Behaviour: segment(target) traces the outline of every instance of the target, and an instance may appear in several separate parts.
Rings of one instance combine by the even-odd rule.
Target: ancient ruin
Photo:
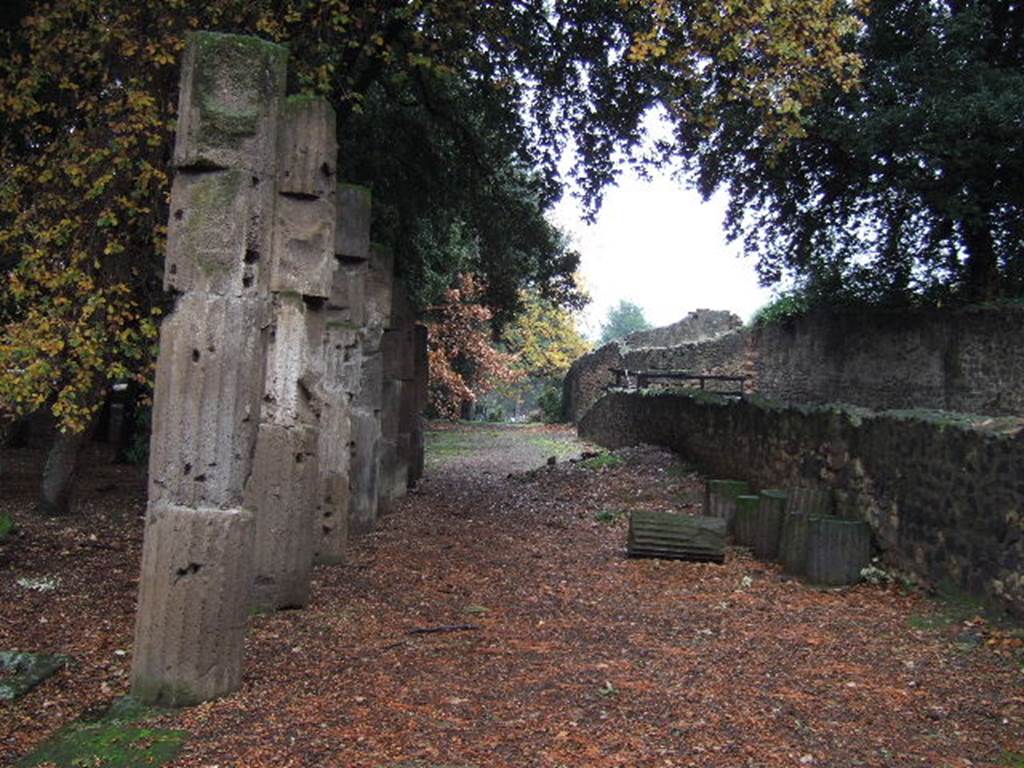
[[[193,703],[228,693],[240,684],[245,627],[250,611],[299,607],[308,603],[313,563],[343,561],[349,532],[366,532],[419,475],[423,438],[416,438],[426,378],[422,333],[402,288],[394,289],[394,256],[370,245],[370,200],[368,190],[338,183],[335,115],[321,99],[285,96],[287,53],[284,48],[247,37],[199,32],[190,38],[183,67],[164,286],[180,294],[162,329],[155,394],[148,507],[136,632],[132,692],[143,701],[173,705]]]

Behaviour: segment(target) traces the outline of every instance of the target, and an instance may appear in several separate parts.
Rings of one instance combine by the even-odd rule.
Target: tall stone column
[[[190,704],[230,693],[239,686],[253,561],[254,524],[253,509],[245,503],[245,484],[253,469],[265,358],[271,229],[275,199],[275,157],[280,109],[284,98],[287,50],[249,37],[202,33],[191,35],[183,59],[164,285],[180,294],[174,310],[162,326],[154,396],[149,485],[132,674],[134,695],[144,702],[174,706]]]
[[[322,99],[297,96],[288,98],[282,112],[278,145],[277,194],[275,209],[270,280],[273,313],[254,469],[246,489],[247,504],[255,510],[255,544],[252,598],[254,609],[265,610],[299,607],[308,604],[314,551],[314,524],[319,476],[318,444],[323,405],[325,307],[332,294],[335,265],[337,121],[332,107]]]
[[[429,334],[427,326],[419,323],[414,326],[414,349],[413,354],[414,364],[413,401],[414,410],[413,427],[411,438],[409,468],[409,487],[415,486],[423,476],[425,465],[425,419],[423,415],[427,409],[429,397],[429,363],[428,348]]]
[[[337,264],[326,309],[324,399],[320,420],[318,499],[314,535],[316,562],[335,563],[344,561],[348,538],[348,524],[353,438],[351,413],[353,401],[360,390],[362,357],[361,338],[367,315],[365,295],[370,251],[370,201],[368,191],[360,187],[343,184],[338,187],[337,223],[335,249]]]
[[[353,447],[350,480],[349,523],[351,534],[361,534],[373,529],[377,521],[380,489],[380,474],[383,398],[383,365],[381,351],[382,338],[391,313],[394,260],[392,252],[374,245],[370,250],[369,268],[366,286],[366,323],[360,333],[362,357],[359,393],[353,399],[351,417]]]
[[[406,494],[409,482],[412,435],[414,428],[415,404],[414,372],[415,366],[415,313],[402,282],[396,278],[392,293],[392,309],[388,327],[383,336],[382,347],[383,381],[382,417],[381,488],[379,505],[381,513],[388,513],[394,501]]]

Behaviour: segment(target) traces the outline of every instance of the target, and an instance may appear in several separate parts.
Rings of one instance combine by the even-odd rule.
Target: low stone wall
[[[738,328],[712,340],[692,342],[670,347],[655,347],[629,350],[622,356],[624,368],[631,370],[681,370],[714,375],[745,376],[752,377],[755,371],[750,352],[750,329]]]
[[[581,437],[610,448],[646,443],[671,447],[712,475],[748,480],[760,488],[786,486],[810,481],[826,483],[835,490],[837,514],[870,522],[885,561],[891,566],[915,573],[931,584],[946,584],[997,600],[1018,615],[1024,614],[1024,421],[1018,419],[979,419],[927,412],[872,412],[865,409],[785,405],[759,400],[732,400],[704,394],[610,391],[585,414],[578,427]]]
[[[670,325],[629,334],[623,340],[624,346],[633,349],[644,347],[669,347],[712,339],[716,338],[742,326],[742,320],[732,312],[722,310],[698,309],[689,313],[686,317]]]
[[[877,409],[927,408],[993,415],[1024,414],[1024,360],[1019,343],[1024,336],[1024,307],[1018,308],[969,308],[955,311],[849,312],[820,313],[756,328],[751,337],[752,358],[755,362],[756,390],[766,397],[794,402],[847,402]]]

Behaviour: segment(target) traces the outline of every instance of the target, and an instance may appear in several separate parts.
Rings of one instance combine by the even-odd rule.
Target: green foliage
[[[681,136],[715,137],[721,129],[709,118],[733,103],[761,127],[768,143],[781,144],[799,128],[799,115],[831,82],[847,83],[856,61],[836,47],[837,37],[852,29],[847,7],[832,0],[794,0],[775,13],[768,4],[702,2],[676,7],[662,0],[490,3],[437,0],[176,0],[159,4],[119,0],[13,1],[0,10],[0,318],[0,418],[49,407],[67,430],[81,430],[90,422],[110,381],[150,381],[159,317],[169,299],[160,290],[178,75],[186,33],[197,28],[251,34],[291,46],[290,91],[328,96],[338,115],[343,178],[374,187],[375,238],[401,255],[399,269],[421,306],[438,300],[462,272],[480,275],[493,326],[500,328],[522,308],[523,289],[530,287],[559,306],[579,306],[582,299],[572,279],[579,258],[543,216],[564,189],[558,161],[572,142],[577,160],[572,177],[592,211],[620,170],[619,156],[642,164],[670,157],[676,149],[667,144],[656,158],[645,154],[640,140],[646,115],[669,102]]]
[[[790,291],[781,294],[756,311],[751,319],[753,325],[762,325],[774,323],[801,316],[811,307],[806,295],[798,291]]]
[[[580,462],[580,467],[590,470],[601,470],[611,468],[625,464],[625,459],[619,456],[610,453],[606,453]]]
[[[152,409],[148,405],[139,407],[135,414],[135,429],[132,434],[132,444],[124,452],[124,457],[128,464],[141,466],[148,462],[151,429]]]
[[[562,388],[553,384],[546,386],[538,399],[538,406],[541,411],[544,422],[549,424],[562,423],[564,420],[563,401],[563,395]]]
[[[638,331],[649,330],[651,326],[644,316],[642,308],[631,302],[621,299],[618,305],[609,309],[606,319],[601,329],[600,343],[605,344],[611,341],[621,339],[630,334]]]
[[[799,278],[811,304],[876,304],[896,306],[978,301],[1022,293],[1024,272],[1024,132],[1019,117],[1024,110],[1024,9],[999,1],[874,0],[863,17],[864,32],[853,38],[864,64],[859,90],[830,89],[814,107],[801,113],[804,136],[783,148],[765,142],[757,122],[739,106],[722,110],[721,132],[712,139],[683,142],[695,159],[691,166],[705,196],[726,185],[731,197],[726,220],[730,237],[743,240],[747,253],[757,257],[761,282],[774,285],[787,273]]]

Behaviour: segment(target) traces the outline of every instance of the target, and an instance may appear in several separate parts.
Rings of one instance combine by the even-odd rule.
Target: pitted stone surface
[[[174,162],[177,168],[231,168],[249,170],[261,178],[273,172],[280,105],[285,91],[287,52],[285,48],[251,37],[204,32],[190,34],[182,66],[181,85]]]
[[[248,611],[248,591],[252,576],[253,516],[244,509],[190,508],[152,501],[146,519],[133,663],[132,693],[142,701],[168,706],[189,705],[224,694],[240,686],[245,627]]]
[[[333,243],[335,222],[333,212],[333,201],[329,198],[296,198],[279,195],[276,205],[272,247],[273,261],[269,288],[275,292],[294,292],[302,295],[327,299],[331,294],[334,270],[336,266]]]
[[[260,426],[251,480],[246,490],[246,506],[254,509],[255,531],[252,607],[258,610],[272,610],[305,606],[308,602],[313,555],[313,527],[318,481],[317,456],[317,430],[305,425],[285,426],[264,423]]]
[[[267,271],[262,262],[270,250],[269,219],[273,204],[270,184],[253,183],[250,172],[233,169],[213,172],[178,173],[173,181],[164,278],[164,289],[236,296],[255,295],[266,288]]]
[[[331,313],[332,320],[348,323],[352,328],[360,328],[366,324],[366,282],[368,274],[368,265],[365,261],[355,262],[338,259],[332,278],[331,294],[327,303],[327,308]]]
[[[317,506],[314,524],[314,553],[317,563],[343,563],[348,540],[348,516],[350,485],[350,467],[352,447],[350,396],[342,391],[330,393],[326,398],[321,412],[318,442],[318,491]]]
[[[267,305],[263,299],[231,299],[186,293],[161,328],[161,351],[157,363],[153,410],[153,436],[150,456],[149,495],[150,501],[168,501],[179,505],[234,508],[240,505],[259,419],[264,347],[262,328],[266,325]]]
[[[389,249],[375,244],[372,248],[366,287],[367,327],[382,332],[390,323],[393,295],[394,253]]]
[[[379,414],[360,408],[354,408],[351,413],[351,423],[353,450],[350,470],[349,533],[357,535],[371,531],[376,524],[378,503],[380,456],[378,447],[381,437],[381,431]]]
[[[327,319],[324,341],[324,387],[329,391],[342,391],[353,397],[360,391],[362,353],[359,341],[359,331],[354,329],[346,322],[339,322]]]
[[[296,424],[312,425],[316,420],[315,389],[323,375],[323,363],[324,313],[295,294],[277,294],[273,301],[273,322],[271,338],[267,350],[266,375],[261,417],[262,423],[274,423],[285,426]]]
[[[339,184],[337,198],[338,223],[335,250],[338,255],[347,259],[368,260],[371,254],[371,193],[368,188],[352,184]]]
[[[278,190],[280,194],[304,197],[332,197],[337,188],[336,167],[338,149],[336,135],[336,114],[325,99],[305,96],[290,96],[283,106],[279,141],[278,162]]]

